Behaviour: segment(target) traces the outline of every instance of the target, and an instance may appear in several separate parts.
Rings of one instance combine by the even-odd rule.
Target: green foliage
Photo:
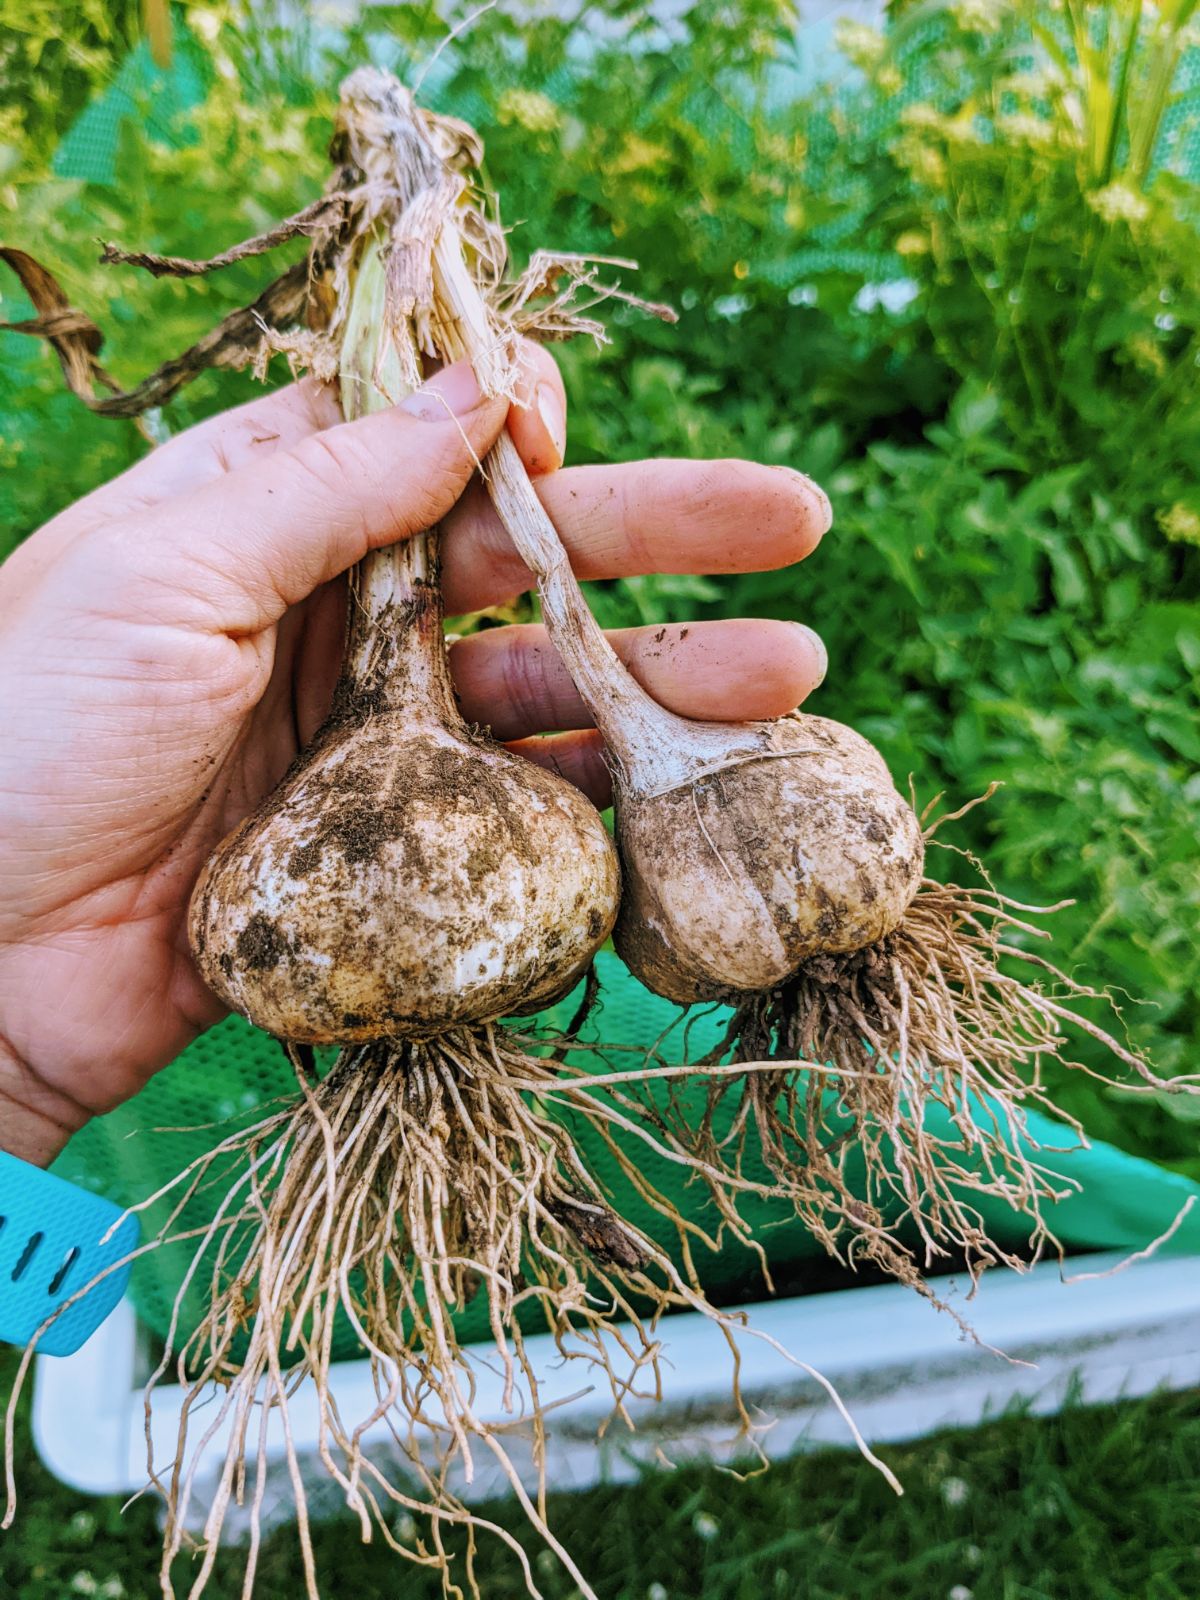
[[[894,73],[920,67],[921,94],[900,105],[883,161],[897,169],[897,182],[877,174],[876,191],[888,195],[874,218],[920,288],[920,316],[936,350],[960,379],[986,383],[999,401],[1007,427],[1037,461],[1076,461],[1096,455],[1106,478],[1128,495],[1193,496],[1200,416],[1193,404],[1200,342],[1200,258],[1196,250],[1200,52],[1187,25],[1195,4],[1143,7],[1138,0],[1085,5],[1077,1],[1059,7],[917,7],[871,66],[868,93],[878,95]],[[882,159],[876,146],[860,157],[870,170]]]
[[[64,30],[63,7],[54,0],[0,0],[0,80],[9,94],[0,112],[0,182],[20,163],[31,158],[47,161],[68,120],[79,112],[114,62],[137,40],[140,0],[82,0],[74,6],[69,30]]]
[[[805,618],[827,637],[833,671],[812,706],[863,728],[926,799],[941,788],[955,805],[1000,779],[1006,787],[956,827],[953,841],[980,852],[1007,891],[1036,903],[1074,898],[1053,920],[1061,964],[1131,995],[1124,1020],[1167,1072],[1194,1068],[1200,1036],[1200,888],[1194,819],[1200,795],[1200,493],[1196,488],[1200,308],[1194,22],[1189,5],[909,3],[888,40],[858,27],[843,34],[859,74],[836,90],[802,89],[789,9],[773,0],[698,0],[668,30],[621,0],[604,0],[574,22],[498,8],[479,18],[428,67],[422,95],[480,126],[519,257],[542,243],[637,257],[641,291],[681,307],[675,329],[618,311],[608,349],[565,349],[575,461],[667,454],[744,455],[801,466],[832,489],[837,525],[804,570],[716,580],[659,576],[593,587],[607,623],[745,612]],[[432,7],[365,7],[345,32],[247,21],[236,1],[205,0],[185,12],[212,86],[202,104],[175,113],[169,141],[124,118],[115,185],[51,175],[47,139],[31,136],[0,191],[3,233],[61,268],[69,293],[112,333],[111,368],[128,381],[189,342],[266,281],[264,261],[193,283],[150,282],[94,264],[97,236],[190,255],[211,253],[305,202],[320,184],[336,79],[365,56],[412,76],[443,36]],[[0,524],[14,540],[145,448],[133,426],[95,421],[61,393],[52,357],[0,334]],[[1163,1106],[1114,1098],[1080,1078],[1063,1091],[1093,1133],[1200,1175],[1193,1129]],[[245,376],[207,378],[168,409],[172,429],[252,392]]]

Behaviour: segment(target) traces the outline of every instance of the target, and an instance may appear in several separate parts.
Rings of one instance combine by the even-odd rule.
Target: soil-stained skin
[[[611,930],[620,891],[616,854],[596,810],[570,785],[475,734],[430,723],[414,728],[411,713],[386,712],[333,721],[270,798],[218,847],[196,887],[190,915],[191,944],[204,979],[226,1003],[272,1033],[298,1042],[325,1043],[437,1033],[447,1028],[536,1010],[572,987]]]
[[[682,1004],[758,992],[775,987],[815,953],[846,953],[873,943],[897,927],[921,882],[924,852],[919,819],[896,790],[880,754],[856,732],[828,719],[798,714],[762,727],[762,758],[743,760],[659,796],[618,795],[618,833],[626,866],[624,897],[615,935],[618,952],[646,986]]]

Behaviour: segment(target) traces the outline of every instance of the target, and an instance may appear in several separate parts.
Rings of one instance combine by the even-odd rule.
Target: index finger
[[[810,478],[789,468],[731,459],[705,461],[662,458],[647,461],[565,468],[535,481],[536,490],[580,579],[606,579],[656,573],[717,574],[772,570],[804,560],[831,525],[832,513],[828,497]],[[443,520],[443,585],[448,613],[459,615],[499,603],[534,586],[534,578],[522,561],[482,486],[476,481]]]

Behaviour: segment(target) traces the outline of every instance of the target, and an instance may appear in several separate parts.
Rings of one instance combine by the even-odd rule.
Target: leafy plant
[[[0,182],[28,157],[47,162],[66,123],[79,112],[113,63],[136,42],[142,10],[139,0],[86,0],[74,7],[69,30],[64,30],[62,8],[51,0],[0,0],[0,80],[10,92],[7,103],[0,109]]]
[[[1093,457],[1120,491],[1192,505],[1199,417],[1194,404],[1200,343],[1200,262],[1194,245],[1200,210],[1200,55],[1191,2],[1144,6],[1137,0],[1098,4],[1064,0],[1052,6],[914,5],[907,8],[888,45],[866,61],[875,97],[902,71],[912,86],[894,114],[887,158],[899,168],[897,184],[877,176],[881,197],[874,218],[920,292],[915,308],[936,351],[961,380],[984,381],[996,391],[1007,426],[1034,459],[1058,463]],[[870,167],[879,155],[868,149],[860,158]]]

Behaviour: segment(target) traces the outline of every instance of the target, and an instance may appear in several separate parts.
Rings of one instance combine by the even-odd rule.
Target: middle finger
[[[660,460],[569,468],[535,479],[534,487],[567,550],[578,578],[597,579],[656,573],[727,573],[775,569],[805,559],[831,525],[829,500],[811,480],[790,468],[733,460]],[[533,579],[517,554],[482,485],[474,482],[443,523],[443,577],[447,610],[454,616],[502,602],[531,587]]]

